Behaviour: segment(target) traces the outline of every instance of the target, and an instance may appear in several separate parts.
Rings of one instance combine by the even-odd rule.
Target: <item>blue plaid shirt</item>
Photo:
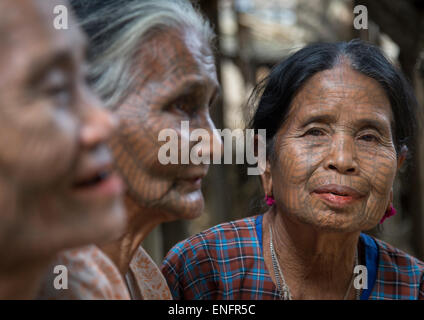
[[[270,299],[280,299],[277,289],[273,282],[265,265],[262,250],[262,215],[218,225],[179,243],[171,249],[165,258],[162,267],[162,271],[167,281],[174,299],[226,299],[230,300],[237,299],[249,300]],[[362,291],[361,300],[374,299],[424,299],[424,263],[384,242],[361,233],[360,239],[365,250],[365,260],[368,273],[368,289]]]

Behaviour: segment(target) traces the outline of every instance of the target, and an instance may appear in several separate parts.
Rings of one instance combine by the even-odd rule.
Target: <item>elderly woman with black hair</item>
[[[251,124],[253,129],[266,129],[267,163],[261,178],[269,209],[265,214],[215,226],[176,245],[165,258],[162,269],[174,298],[179,299],[424,299],[424,263],[384,242],[362,233],[395,213],[392,203],[394,178],[406,157],[408,140],[414,133],[416,100],[404,77],[389,63],[377,47],[356,40],[346,43],[312,44],[298,51],[277,65],[255,91],[260,100]],[[365,275],[354,271],[356,265],[366,266],[367,276],[354,284],[354,278]]]

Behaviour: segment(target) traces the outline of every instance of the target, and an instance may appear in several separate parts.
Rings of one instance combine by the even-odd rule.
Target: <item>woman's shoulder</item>
[[[167,254],[164,260],[164,264],[172,265],[192,263],[194,261],[225,261],[234,256],[239,256],[241,251],[252,256],[257,256],[260,252],[260,245],[256,229],[257,215],[245,218],[219,224],[192,236],[176,244]]]
[[[247,245],[250,244],[256,245],[257,240],[256,231],[256,216],[249,217],[219,224],[194,235],[180,242],[173,247],[170,252],[181,253],[188,250],[191,251],[195,251],[202,248],[217,248],[219,247],[224,248],[227,246],[233,246],[238,243],[239,245],[243,244]]]
[[[378,263],[376,280],[371,297],[373,299],[406,299],[411,300],[420,299],[424,299],[424,262],[382,240],[373,238],[378,250]]]
[[[233,292],[228,293],[225,288],[236,286],[232,281],[240,281],[244,274],[253,269],[256,275],[261,268],[260,261],[261,251],[258,236],[256,232],[257,216],[246,218],[228,222],[217,225],[188,238],[174,246],[168,253],[163,261],[161,270],[167,281],[172,294],[175,299],[201,299],[206,297],[217,299],[227,295],[232,296]],[[225,273],[225,279],[221,277]]]
[[[57,300],[67,300],[120,299],[130,299],[129,294],[124,282],[117,268],[104,252],[95,245],[90,245],[82,247],[66,250],[58,254],[55,260],[49,268],[39,292],[38,299]],[[55,266],[61,266],[66,268],[67,287],[62,290],[57,290],[53,285],[57,276],[54,270]]]
[[[380,266],[384,268],[388,268],[389,267],[397,269],[399,271],[412,272],[416,272],[424,274],[424,262],[401,250],[380,239],[374,238],[375,241],[379,250]]]

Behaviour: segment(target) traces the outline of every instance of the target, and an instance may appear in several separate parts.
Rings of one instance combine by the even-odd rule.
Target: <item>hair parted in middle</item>
[[[412,88],[403,75],[384,55],[379,48],[369,43],[356,39],[349,42],[321,43],[310,44],[292,54],[273,67],[269,75],[257,85],[249,99],[248,104],[256,108],[249,125],[251,129],[266,129],[266,135],[267,155],[273,157],[273,139],[279,129],[283,124],[290,110],[291,104],[295,96],[306,82],[315,74],[322,71],[331,69],[342,63],[348,63],[351,68],[377,81],[385,92],[390,102],[394,120],[392,124],[393,139],[398,156],[403,146],[407,146],[411,150],[410,141],[415,135],[417,128],[417,102]]]

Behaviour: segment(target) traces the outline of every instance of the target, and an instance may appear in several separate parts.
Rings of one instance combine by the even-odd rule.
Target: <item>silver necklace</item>
[[[275,252],[273,242],[271,225],[269,225],[270,243],[270,250],[272,261],[274,274],[277,284],[277,289],[281,299],[286,300],[292,300],[291,294],[288,285],[287,285]],[[349,295],[352,285],[354,279],[354,275],[352,271],[352,275],[350,283],[343,300],[346,300]],[[355,266],[359,264],[358,257],[358,251],[356,247],[355,256]],[[360,300],[360,290],[356,290],[356,300]]]

